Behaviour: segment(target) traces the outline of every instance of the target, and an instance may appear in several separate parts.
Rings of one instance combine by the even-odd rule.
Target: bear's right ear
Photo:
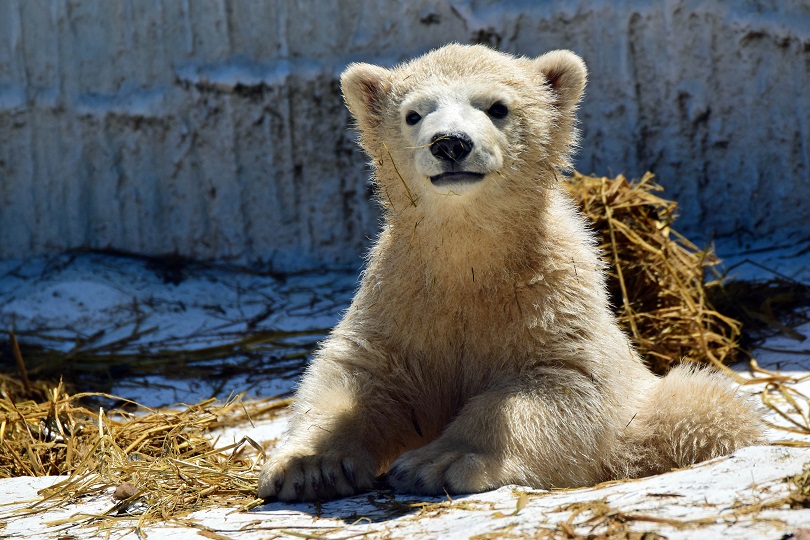
[[[378,126],[382,120],[385,108],[385,102],[390,86],[390,71],[384,68],[364,63],[353,63],[347,67],[341,76],[341,86],[345,102],[349,110],[358,122],[358,127],[362,130]]]

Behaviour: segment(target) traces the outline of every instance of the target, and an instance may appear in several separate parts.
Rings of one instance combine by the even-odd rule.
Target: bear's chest
[[[525,288],[484,289],[471,287],[466,290],[456,290],[449,294],[441,292],[412,296],[408,304],[390,312],[391,321],[389,337],[403,356],[411,358],[415,362],[425,362],[432,366],[444,365],[451,370],[468,370],[470,366],[493,365],[506,370],[512,363],[517,370],[536,347],[536,340],[532,335],[534,322],[543,310],[542,301],[527,292]]]

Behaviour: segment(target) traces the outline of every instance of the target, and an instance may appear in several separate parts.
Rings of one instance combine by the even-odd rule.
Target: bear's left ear
[[[347,67],[341,76],[341,86],[345,102],[349,110],[358,122],[358,127],[362,130],[378,126],[382,120],[385,109],[385,104],[390,86],[390,73],[387,69],[374,65],[362,63],[353,63]]]
[[[542,74],[550,88],[555,93],[555,105],[563,110],[570,110],[576,107],[583,94],[587,79],[587,69],[583,60],[573,52],[566,50],[555,50],[547,53],[533,60],[534,67]]]

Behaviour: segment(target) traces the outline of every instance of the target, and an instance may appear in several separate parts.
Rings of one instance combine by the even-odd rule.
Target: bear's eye
[[[418,113],[414,111],[409,111],[411,112],[408,112],[405,118],[407,124],[411,126],[415,125],[416,124],[420,121],[422,117]]]
[[[509,111],[506,105],[499,101],[491,105],[487,112],[489,116],[495,119],[502,119],[507,116]]]

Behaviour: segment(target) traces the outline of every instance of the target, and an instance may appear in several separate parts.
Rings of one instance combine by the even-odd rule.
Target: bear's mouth
[[[460,172],[446,172],[430,177],[432,184],[439,187],[466,184],[470,184],[478,182],[483,179],[485,175],[481,173],[467,172],[462,171]]]

